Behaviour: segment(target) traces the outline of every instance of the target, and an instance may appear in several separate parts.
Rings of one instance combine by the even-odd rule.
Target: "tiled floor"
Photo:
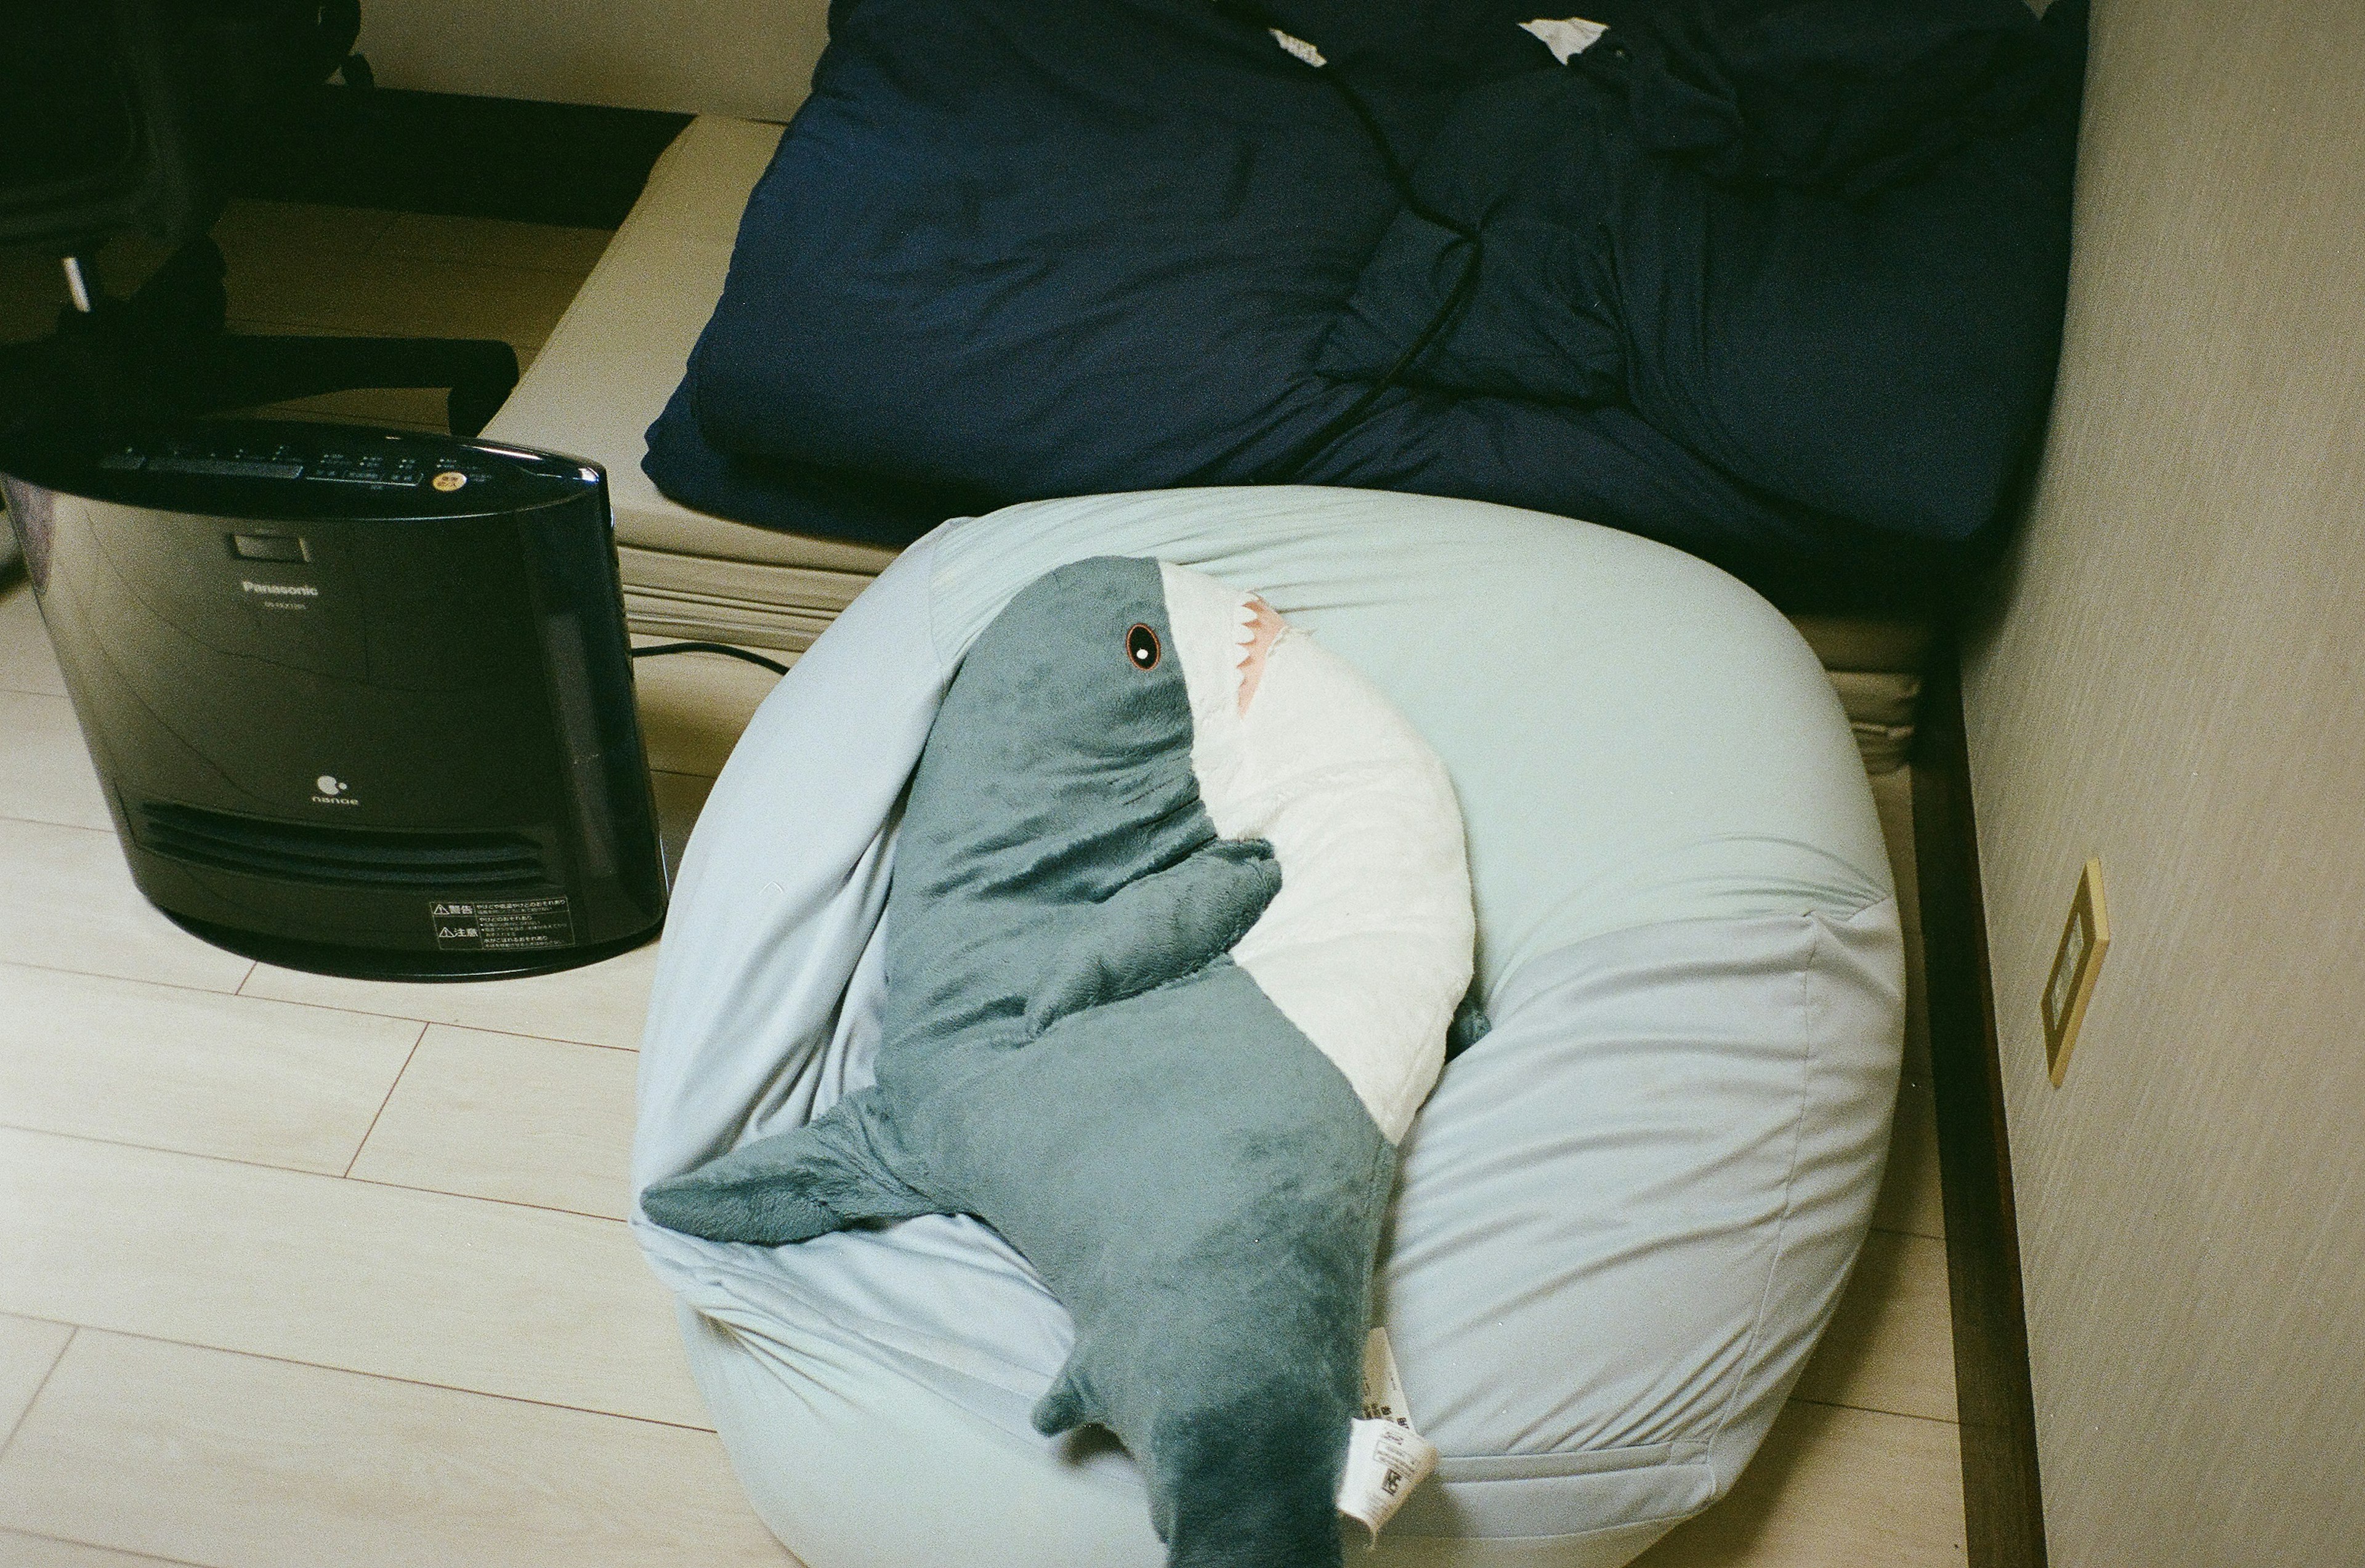
[[[350,208],[234,201],[212,231],[227,263],[228,325],[233,331],[297,334],[478,337],[507,341],[528,365],[606,243],[609,231]],[[69,297],[55,263],[16,252],[0,259],[0,342],[33,337],[46,331]],[[387,389],[333,394],[283,406],[273,412],[442,431],[444,427],[443,393],[428,389]],[[135,238],[112,240],[92,262],[99,286],[117,296],[129,294],[162,257],[158,251]]]
[[[160,1561],[241,1568],[333,1564],[715,1564],[789,1562],[747,1509],[685,1371],[669,1308],[622,1225],[635,1046],[656,949],[553,978],[461,986],[371,985],[259,967],[187,937],[140,901],[129,880],[29,593],[20,578],[0,590],[0,1566],[120,1568]],[[1651,1568],[1807,1568],[1962,1563],[1964,1536],[1934,1140],[1918,990],[1898,1139],[1874,1234],[1833,1328],[1735,1495],[1648,1554]],[[240,324],[260,330],[488,333],[535,349],[599,250],[595,232],[244,203],[224,219]],[[685,658],[644,667],[639,687],[669,841],[677,850],[714,773],[771,677],[729,661]],[[39,330],[63,291],[35,270],[0,273],[0,339]],[[435,395],[353,394],[315,412],[432,427],[441,416]],[[1904,774],[1876,781],[1891,842],[1911,855]],[[137,273],[130,255],[105,259],[109,276]]]

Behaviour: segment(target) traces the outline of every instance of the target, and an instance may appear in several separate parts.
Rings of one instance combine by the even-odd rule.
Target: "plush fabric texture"
[[[952,678],[1012,597],[1051,569],[1111,552],[1170,561],[1261,598],[1372,683],[1445,764],[1466,828],[1487,1035],[1447,1065],[1403,1146],[1373,1287],[1418,1423],[1444,1456],[1382,1536],[1373,1568],[1613,1568],[1732,1488],[1784,1404],[1840,1294],[1876,1201],[1896,1089],[1904,998],[1896,900],[1862,762],[1823,670],[1794,629],[1760,597],[1700,561],[1626,533],[1474,501],[1272,486],[1048,500],[946,526],[900,556],[800,659],[755,716],[709,796],[681,864],[642,1043],[633,1180],[641,1188],[812,1120],[873,1082],[884,1047],[889,887],[902,853],[902,801]],[[689,1364],[756,1511],[810,1568],[892,1568],[944,1561],[1043,1568],[1150,1568],[1161,1560],[1141,1465],[1096,1428],[1046,1438],[1030,1417],[1079,1345],[1078,1324],[1022,1255],[976,1217],[937,1214],[775,1248],[699,1240],[633,1217],[650,1266],[682,1303]]]
[[[1373,1568],[1612,1568],[1732,1487],[1832,1306],[1877,1177],[1897,1069],[1895,906],[1881,902],[1848,919],[1800,915],[1685,921],[1614,932],[1524,965],[1485,1039],[1450,1063],[1406,1145],[1375,1290],[1419,1425],[1446,1455],[1360,1562]],[[686,1327],[691,1366],[757,1512],[810,1568],[890,1568],[946,1561],[1043,1568],[1150,1568],[1161,1560],[1135,1468],[1115,1445],[1038,1438],[1028,1412],[1067,1349],[1065,1315],[1002,1239],[974,1220],[930,1218],[676,1273],[703,1316]],[[858,1030],[814,1061],[811,1077],[862,1076]]]
[[[1340,1551],[1333,1501],[1357,1398],[1373,1263],[1402,1138],[1439,1071],[1447,1024],[1471,977],[1474,923],[1460,820],[1443,768],[1361,677],[1289,628],[1258,639],[1256,605],[1239,590],[1149,560],[1103,557],[1061,567],[1014,597],[972,647],[936,717],[903,811],[887,916],[886,999],[876,1080],[798,1130],[758,1140],[643,1193],[650,1219],[706,1239],[781,1246],[868,1222],[939,1214],[976,1215],[1015,1246],[1076,1319],[1076,1347],[1032,1419],[1048,1435],[1094,1423],[1117,1433],[1149,1473],[1152,1521],[1176,1564],[1333,1563]]]
[[[1931,0],[1699,0],[1620,6],[1609,36],[1564,67],[1508,6],[1399,0],[1216,6],[1206,0],[841,0],[808,99],[746,207],[723,296],[649,444],[647,473],[684,504],[772,526],[901,544],[955,511],[1032,498],[1187,486],[1306,483],[1474,498],[1606,523],[1701,554],[1794,610],[1917,609],[1992,547],[2046,411],[2061,321],[2085,0],[2064,0],[2045,26],[2005,18],[2020,0],[1965,0],[1972,27],[1933,23]],[[1483,252],[1407,205],[1392,164],[1432,210],[1483,236]],[[1264,15],[1330,61],[1313,69],[1275,44]]]

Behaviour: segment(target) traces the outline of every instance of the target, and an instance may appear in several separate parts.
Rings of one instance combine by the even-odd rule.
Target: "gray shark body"
[[[1103,557],[1060,568],[1016,596],[970,650],[936,717],[901,817],[885,922],[887,980],[876,1080],[801,1129],[750,1144],[642,1195],[651,1219],[712,1239],[779,1246],[854,1225],[942,1212],[978,1215],[1020,1250],[1076,1321],[1075,1349],[1033,1417],[1047,1435],[1091,1423],[1113,1430],[1144,1468],[1154,1522],[1175,1565],[1332,1565],[1341,1557],[1335,1498],[1359,1392],[1373,1267],[1402,1131],[1375,1121],[1370,1094],[1283,1010],[1234,951],[1276,904],[1288,869],[1268,840],[1218,831],[1194,759],[1206,763],[1167,589],[1174,572],[1152,561]],[[1199,690],[1198,721],[1218,711]]]

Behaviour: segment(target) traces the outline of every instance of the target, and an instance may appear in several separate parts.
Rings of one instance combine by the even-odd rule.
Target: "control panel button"
[[[489,498],[552,481],[597,483],[598,473],[569,462],[521,451],[485,447],[439,437],[326,425],[315,429],[272,421],[245,421],[138,435],[118,433],[101,438],[82,463],[116,476],[153,473],[178,480],[229,481],[234,486],[268,483],[292,503],[307,487],[359,488],[378,492],[379,501],[430,501],[440,514],[480,510],[496,504]],[[265,560],[275,557],[241,552],[241,558]],[[312,504],[335,504],[322,492]],[[434,497],[418,497],[420,488],[432,488]]]
[[[341,454],[325,454],[308,465],[303,471],[306,478],[317,481],[360,484],[378,487],[409,487],[417,483],[415,473],[386,469],[372,458],[355,458]]]

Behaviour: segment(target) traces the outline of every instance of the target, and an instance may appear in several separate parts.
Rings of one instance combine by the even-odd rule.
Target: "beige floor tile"
[[[185,1563],[186,1560],[117,1551],[0,1529],[0,1568],[158,1568],[159,1564]]]
[[[517,1568],[739,1564],[774,1568],[791,1562],[751,1513],[712,1435],[167,1344],[84,1333],[0,1464],[0,1522],[129,1549],[246,1568]]]
[[[597,964],[553,973],[515,979],[462,982],[414,983],[351,980],[257,964],[242,989],[244,994],[409,1019],[627,1048],[638,1047],[658,949],[654,942]]]
[[[1673,1532],[1636,1562],[1636,1568],[1957,1568],[1966,1562],[1958,1434],[1954,1424],[1795,1402],[1784,1410],[1759,1452],[1725,1500]]]
[[[446,389],[428,387],[362,387],[266,405],[246,411],[251,417],[375,425],[436,434],[450,433]],[[262,321],[233,321],[233,330],[243,332],[342,337],[376,335],[353,329]],[[505,338],[515,353],[521,378],[529,368],[542,343]],[[430,336],[461,335],[438,331]]]
[[[392,388],[361,388],[277,403],[252,411],[259,417],[381,426],[437,433],[448,433],[447,393],[444,389],[399,387]]]
[[[399,215],[381,209],[321,206],[241,198],[229,201],[211,233],[231,266],[258,254],[306,252],[363,256],[376,252]]]
[[[603,1219],[34,1133],[0,1130],[0,1311],[538,1402],[699,1427],[708,1419],[684,1363],[669,1298],[645,1266],[625,1225]]]
[[[0,951],[15,961],[46,968],[117,976],[222,991],[234,991],[253,966],[252,960],[211,946],[175,926],[138,893],[114,833],[0,818]]]
[[[512,333],[488,334],[453,330],[432,330],[420,332],[389,333],[382,326],[347,325],[286,320],[231,319],[228,329],[236,333],[340,338],[393,336],[438,338],[488,336],[510,345],[516,356],[521,377],[544,346],[544,339]],[[285,408],[295,411],[290,417],[321,417],[310,410],[315,400],[308,398],[262,407],[274,410]],[[438,411],[432,428],[443,431],[448,411]],[[322,394],[323,398],[338,398],[346,394]],[[380,389],[355,389],[357,395]]]
[[[70,295],[58,262],[33,252],[10,251],[0,254],[0,343],[23,342],[46,336],[53,330],[59,312],[70,303]]]
[[[660,834],[668,879],[678,874],[686,844],[712,789],[714,779],[705,776],[652,771],[651,779],[659,819]]]
[[[17,337],[45,335],[54,327],[57,312],[70,303],[70,295],[60,262],[40,252],[16,252],[0,261],[0,318],[21,314],[35,326],[30,333],[0,333],[0,342]],[[132,294],[170,253],[168,246],[139,233],[121,233],[104,241],[95,252],[84,255],[85,277],[98,294],[119,299]]]
[[[137,232],[124,232],[106,240],[95,257],[86,258],[86,276],[103,295],[118,299],[131,296],[171,254],[171,249],[159,241]]]
[[[21,572],[0,579],[0,689],[62,697],[67,692],[33,591]]]
[[[1942,1240],[1877,1231],[1868,1236],[1839,1309],[1795,1391],[1798,1398],[1950,1422],[1957,1418],[1945,1248]]]
[[[631,1212],[629,1159],[633,1125],[637,1053],[437,1025],[427,1030],[352,1168],[353,1178],[622,1219]]]
[[[1900,1081],[1889,1158],[1872,1223],[1877,1228],[1938,1238],[1944,1236],[1943,1197],[1938,1156],[1934,1102],[1927,1071],[1909,1071]]]
[[[281,320],[232,319],[228,324],[230,330],[241,332],[339,337],[366,337],[384,335],[367,329],[351,326],[311,324]],[[521,342],[513,339],[507,339],[516,353],[521,375],[530,365],[542,346],[539,342]],[[452,336],[460,334],[438,331],[434,336]]]
[[[366,328],[287,319],[232,317],[228,319],[227,328],[233,332],[277,335],[322,336],[335,338],[366,337],[383,335]]]
[[[0,1446],[4,1446],[57,1361],[74,1330],[67,1325],[0,1314]]]
[[[0,963],[0,1125],[335,1174],[342,1173],[358,1151],[421,1031],[409,1021]]]
[[[114,832],[106,799],[69,700],[63,697],[0,690],[0,816]]]
[[[1884,834],[1889,849],[1906,941],[1907,1014],[1904,1054],[1891,1151],[1874,1223],[1881,1227],[1932,1237],[1944,1237],[1944,1224],[1923,982],[1910,769],[1900,768],[1870,780]]]
[[[577,274],[424,260],[382,253],[331,255],[290,251],[258,252],[232,269],[228,279],[230,316],[237,321],[283,323],[303,328],[341,328],[373,335],[488,338],[535,346],[545,341],[582,281]]]
[[[566,227],[480,218],[419,214],[398,214],[378,244],[388,254],[429,260],[526,268],[572,274],[577,280],[590,273],[613,236],[613,230]]]
[[[372,425],[436,434],[450,433],[447,389],[429,387],[360,387],[265,405],[245,411],[250,417]],[[267,335],[346,337],[380,335],[363,329],[294,322],[232,320],[233,330]],[[515,352],[521,377],[542,345],[540,340],[523,341],[511,337],[504,339]],[[466,335],[458,332],[432,331],[422,334],[435,337]]]
[[[710,777],[718,774],[753,713],[780,678],[767,670],[723,655],[695,653],[644,658],[634,665],[641,722],[652,769]],[[637,637],[638,644],[668,642],[670,638]]]

